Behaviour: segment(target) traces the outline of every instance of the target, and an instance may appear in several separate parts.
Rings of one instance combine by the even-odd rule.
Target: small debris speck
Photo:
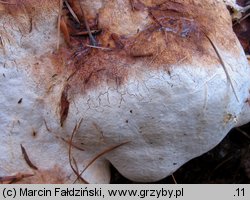
[[[18,102],[18,104],[21,104],[23,99],[21,98]]]

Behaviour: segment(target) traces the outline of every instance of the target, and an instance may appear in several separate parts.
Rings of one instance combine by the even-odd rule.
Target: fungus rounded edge
[[[171,174],[187,161],[206,152],[218,144],[233,127],[241,125],[250,121],[249,91],[250,87],[250,70],[248,61],[233,31],[230,16],[222,0],[215,5],[213,0],[197,1],[183,0],[176,3],[167,0],[158,6],[157,1],[143,1],[132,9],[129,1],[80,1],[90,27],[99,45],[98,49],[89,44],[88,33],[83,33],[65,6],[62,14],[68,14],[65,18],[69,37],[65,43],[64,33],[60,35],[60,49],[56,50],[58,39],[58,19],[59,1],[45,1],[41,3],[24,0],[24,6],[17,9],[15,5],[0,5],[0,15],[5,15],[0,20],[1,27],[0,60],[0,74],[5,74],[0,79],[0,121],[1,137],[0,176],[7,176],[19,173],[29,174],[34,172],[34,176],[22,180],[23,182],[40,183],[70,183],[75,180],[77,175],[73,173],[69,163],[70,158],[74,168],[79,174],[97,155],[98,159],[81,175],[90,183],[108,183],[110,178],[109,163],[113,165],[119,172],[129,179],[140,182],[157,181]],[[20,144],[24,145],[30,160],[39,169],[35,171],[28,166],[22,155]],[[78,2],[67,0],[82,24],[84,20]],[[204,34],[205,32],[215,45],[231,78],[231,85],[216,51]],[[71,142],[72,132],[82,118],[82,123],[78,127]],[[69,143],[73,151],[69,157]],[[36,137],[32,136],[35,131]],[[99,17],[97,22],[97,12]]]

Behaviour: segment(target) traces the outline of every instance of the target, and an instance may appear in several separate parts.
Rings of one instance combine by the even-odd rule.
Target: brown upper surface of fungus
[[[175,64],[190,64],[197,60],[204,66],[212,66],[219,63],[218,58],[204,34],[205,33],[211,37],[216,39],[215,43],[233,54],[239,54],[239,49],[230,47],[235,46],[236,40],[232,34],[224,30],[231,30],[231,22],[229,14],[222,2],[215,3],[211,0],[200,1],[196,0],[163,0],[159,1],[151,0],[139,0],[135,1],[136,10],[131,7],[131,1],[106,1],[95,15],[88,13],[89,8],[81,6],[78,0],[70,0],[69,4],[79,19],[81,24],[77,23],[64,5],[63,9],[64,19],[70,34],[70,38],[65,38],[70,45],[62,45],[56,54],[45,55],[53,62],[54,73],[58,75],[62,74],[66,72],[71,72],[70,77],[66,77],[71,91],[86,91],[103,83],[120,86],[125,83],[127,79],[138,71],[153,70],[162,69],[166,71]],[[18,5],[3,5],[11,15],[16,16],[21,12],[26,12],[31,16],[39,15],[40,12],[49,12],[53,9],[58,11],[59,7],[59,1],[45,1],[41,2],[33,0],[12,1]],[[103,32],[94,35],[98,43],[99,48],[95,48],[88,46],[90,42],[88,35],[80,36],[76,33],[86,30],[86,23],[84,23],[84,17],[86,18],[91,30],[100,30]],[[35,73],[41,75],[38,67]],[[87,15],[83,16],[82,9]],[[40,20],[37,16],[35,20]],[[45,80],[48,78],[41,78]]]

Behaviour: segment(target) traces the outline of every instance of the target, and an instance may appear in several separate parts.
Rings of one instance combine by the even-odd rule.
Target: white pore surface
[[[171,76],[161,71],[140,74],[141,80],[131,77],[129,83],[120,89],[109,87],[104,85],[86,95],[80,95],[76,97],[70,107],[70,111],[64,128],[60,128],[57,108],[30,77],[22,70],[17,69],[14,65],[0,68],[0,73],[6,75],[0,77],[1,99],[0,105],[1,135],[1,154],[0,171],[2,175],[27,170],[27,165],[21,155],[20,144],[24,145],[35,164],[42,169],[48,169],[56,165],[61,166],[66,172],[70,171],[67,154],[67,145],[56,137],[69,137],[76,123],[83,117],[83,122],[74,140],[79,145],[83,144],[84,152],[78,152],[75,156],[81,165],[88,163],[93,156],[105,149],[127,141],[131,142],[107,154],[90,170],[86,171],[85,175],[91,182],[109,182],[107,165],[100,162],[107,159],[127,178],[137,181],[156,181],[172,173],[187,161],[209,150],[219,143],[231,128],[250,120],[249,107],[245,102],[249,94],[249,68],[242,54],[241,60],[227,57],[231,64],[229,70],[240,102],[237,101],[227,80],[224,71],[220,65],[215,69],[211,70],[189,66],[173,69]],[[31,136],[34,130],[38,136],[33,140]],[[53,95],[60,97],[60,93],[55,91]],[[50,132],[46,128],[44,122],[45,118]],[[20,98],[24,98],[21,104],[17,103]],[[94,173],[101,173],[103,176],[95,176]],[[243,120],[240,116],[245,115]]]
[[[237,57],[225,51],[219,49],[226,64],[239,101],[237,101],[230,84],[221,65],[207,67],[196,64],[172,66],[171,75],[162,70],[149,71],[141,70],[143,66],[138,63],[138,72],[129,78],[128,83],[118,88],[103,84],[85,94],[78,94],[71,99],[69,114],[62,129],[60,125],[59,106],[62,88],[64,84],[63,77],[57,77],[58,81],[51,94],[39,83],[37,77],[32,76],[31,69],[37,58],[47,52],[52,52],[52,46],[56,47],[56,30],[47,28],[54,26],[55,21],[47,21],[43,32],[35,29],[27,43],[32,45],[28,48],[23,48],[22,43],[26,38],[14,35],[18,32],[12,29],[10,35],[17,43],[8,43],[4,36],[5,50],[1,49],[0,66],[0,176],[6,176],[20,172],[27,173],[32,171],[23,158],[21,151],[20,144],[24,146],[32,162],[41,170],[49,170],[57,166],[62,170],[62,174],[57,174],[64,177],[66,182],[71,182],[76,178],[69,165],[68,152],[68,145],[61,138],[69,139],[76,123],[83,119],[82,123],[74,139],[75,145],[81,146],[86,151],[73,150],[73,155],[78,164],[79,170],[83,169],[91,160],[97,154],[116,145],[126,142],[128,143],[104,155],[93,164],[83,175],[90,183],[108,183],[110,178],[109,163],[115,166],[119,172],[131,180],[145,182],[156,181],[163,178],[172,173],[187,161],[208,151],[220,142],[232,128],[250,121],[250,106],[246,101],[249,96],[250,82],[250,69],[243,51]],[[45,37],[46,33],[51,36],[42,43],[29,43],[33,37],[38,38]],[[41,61],[39,66],[43,66],[46,74],[46,67],[50,64],[46,59]],[[22,103],[17,103],[22,97]],[[36,137],[31,135],[36,131]],[[51,77],[54,74],[47,74]]]
[[[103,87],[96,91],[89,93],[86,97],[78,96],[75,100],[75,105],[72,105],[71,111],[72,121],[83,116],[84,122],[79,131],[78,140],[83,142],[93,150],[97,149],[96,144],[100,143],[100,146],[106,146],[121,143],[125,141],[130,141],[130,143],[110,153],[104,157],[112,163],[125,177],[137,181],[156,181],[172,173],[187,161],[206,152],[219,143],[231,128],[250,120],[249,105],[245,103],[246,98],[249,94],[250,83],[249,76],[249,68],[244,60],[239,66],[238,60],[228,59],[234,67],[229,69],[232,75],[233,82],[240,102],[237,101],[227,80],[224,71],[220,65],[214,70],[205,70],[200,67],[196,69],[191,66],[186,66],[183,68],[175,68],[170,76],[164,72],[159,71],[154,73],[144,74],[143,80],[136,80],[136,78],[131,78],[130,83],[122,89]],[[99,130],[93,128],[93,123],[98,125]],[[240,118],[244,113],[244,119]],[[67,127],[71,127],[69,122]]]

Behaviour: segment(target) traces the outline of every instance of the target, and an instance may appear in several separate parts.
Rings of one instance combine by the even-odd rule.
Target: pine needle
[[[22,153],[26,162],[30,168],[35,169],[33,170],[38,170],[38,168],[30,161],[32,160],[30,160],[25,148],[24,148],[22,144],[20,145],[21,147]]]
[[[240,133],[250,140],[250,136],[248,135],[249,134],[239,128],[238,127],[234,128]]]
[[[130,142],[131,141],[126,141],[128,142],[124,142],[120,144],[116,145],[112,147],[110,147],[97,154],[87,165],[82,171],[79,175],[80,176],[93,164],[96,160],[105,154],[110,152]],[[75,183],[79,177],[77,177],[77,179],[73,182]]]
[[[73,139],[82,122],[83,119],[81,119],[79,123],[75,125],[75,126],[71,135],[70,141],[69,144],[68,158],[69,160],[70,166],[73,171],[77,177],[78,178],[74,181],[77,181],[79,178],[83,183],[87,183],[85,184],[89,183],[84,179],[81,177],[81,173],[80,175],[79,172],[78,168],[79,167],[75,167],[78,169],[75,169],[72,163],[72,158],[73,160],[73,161],[75,164],[77,166],[76,163],[75,159],[73,158],[71,154],[72,148]]]
[[[67,0],[64,0],[65,4],[67,7],[69,11],[73,17],[77,22],[77,23],[81,24],[81,23],[77,16],[69,4]]]
[[[80,6],[81,11],[84,21],[86,28],[88,32],[91,43],[91,45],[96,46],[97,46],[97,43],[91,32],[88,22],[85,16],[84,10],[82,9],[80,1],[78,0],[78,2]]]
[[[70,141],[65,139],[66,138],[61,137],[61,140],[66,143],[69,144],[76,149],[80,151],[85,151],[83,148],[79,147],[73,143],[70,143]]]
[[[175,178],[174,174],[171,175],[171,176],[174,182],[174,184],[178,184]]]
[[[111,51],[113,49],[104,47],[99,46],[87,45],[86,46],[88,47],[98,49]]]
[[[240,19],[238,23],[240,23],[244,20],[250,16],[250,13],[247,14],[243,17]]]
[[[236,93],[236,91],[234,87],[231,79],[227,69],[225,63],[222,58],[219,52],[217,47],[216,46],[207,34],[204,33],[204,34],[209,41],[216,53],[225,72],[228,80],[229,80],[231,86],[234,94],[238,102],[239,102],[239,99]]]
[[[67,25],[66,20],[64,16],[62,16],[60,22],[60,29],[64,36],[64,39],[68,46],[71,46],[70,39],[70,33]]]
[[[57,43],[57,47],[56,47],[58,51],[60,44],[60,35],[61,29],[60,31],[61,21],[61,17],[63,4],[63,0],[59,0],[59,7],[58,20],[57,29],[58,27],[57,38],[58,36],[57,40],[58,39]]]
[[[72,34],[74,36],[85,36],[89,34],[88,31],[82,31]],[[102,31],[100,30],[91,30],[92,35],[93,34],[96,34]]]

